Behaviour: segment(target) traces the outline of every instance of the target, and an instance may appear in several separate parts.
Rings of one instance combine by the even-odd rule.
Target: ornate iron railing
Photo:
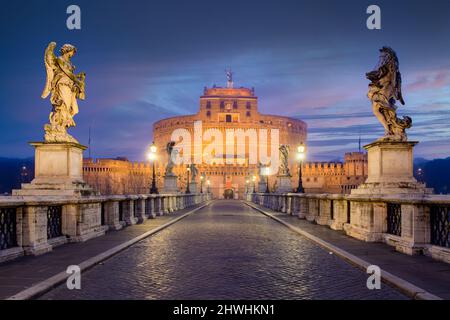
[[[17,246],[17,227],[16,212],[16,208],[0,208],[0,250],[8,249]]]
[[[145,214],[148,218],[150,216],[152,212],[151,213],[152,209],[151,211],[152,207],[151,209],[152,203],[152,199],[149,198],[145,200]]]
[[[435,245],[450,248],[450,206],[431,206],[430,211],[430,215],[431,243]]]
[[[124,221],[123,212],[124,211],[123,208],[124,202],[122,201],[120,201],[118,205],[119,213],[119,221]]]
[[[134,200],[133,203],[133,215],[136,219],[138,216],[138,200]]]
[[[49,206],[47,210],[47,238],[50,239],[62,236],[62,206]]]
[[[401,206],[400,204],[388,203],[387,206],[387,233],[398,236],[401,236]]]
[[[105,221],[106,207],[105,209],[106,204],[107,203],[103,202],[101,204],[101,224],[102,226],[105,225]]]
[[[330,219],[333,220],[334,220],[334,200],[331,200],[330,203]]]

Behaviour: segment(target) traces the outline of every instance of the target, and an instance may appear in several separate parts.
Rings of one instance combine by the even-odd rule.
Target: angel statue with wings
[[[178,150],[174,148],[176,144],[174,141],[171,141],[167,143],[166,150],[168,158],[168,161],[166,166],[165,175],[168,176],[174,176],[175,174],[173,172],[176,157],[178,153]]]
[[[73,117],[79,112],[78,108],[77,99],[85,100],[85,73],[74,74],[75,67],[70,60],[76,52],[76,48],[69,44],[64,44],[60,50],[61,56],[57,57],[54,53],[56,42],[51,42],[46,49],[44,58],[47,75],[46,84],[41,98],[46,99],[51,93],[50,101],[53,107],[49,117],[49,124],[45,124],[45,142],[67,142],[78,143],[77,140],[67,133],[67,129],[76,126]]]
[[[192,162],[189,166],[191,173],[191,179],[193,182],[196,181],[196,178],[198,174],[198,170],[195,164],[193,163]]]
[[[291,176],[288,164],[289,160],[289,152],[290,150],[288,145],[281,145],[279,146],[280,158],[280,166],[279,168],[280,176]]]
[[[369,85],[368,97],[372,103],[372,108],[374,113],[385,129],[385,135],[379,140],[386,141],[407,141],[406,129],[412,127],[412,122],[411,118],[406,116],[401,119],[397,117],[396,109],[397,111],[396,101],[399,101],[403,106],[405,103],[402,94],[401,87],[402,81],[399,69],[399,62],[395,52],[392,48],[384,47],[380,50],[380,55],[379,62],[375,70],[366,74],[367,79],[371,81]]]

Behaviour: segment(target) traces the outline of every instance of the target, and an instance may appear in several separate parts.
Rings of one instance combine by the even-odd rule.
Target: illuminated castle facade
[[[211,129],[219,130],[224,138],[226,136],[226,130],[231,129],[254,130],[258,133],[256,150],[264,149],[271,153],[271,132],[276,128],[279,133],[279,143],[289,145],[291,150],[296,150],[298,145],[306,143],[307,133],[307,124],[300,120],[281,116],[261,114],[258,110],[258,98],[255,94],[254,89],[244,88],[235,88],[229,79],[227,87],[219,87],[205,88],[203,94],[200,98],[200,106],[197,114],[184,116],[179,116],[161,120],[155,123],[153,129],[154,141],[159,150],[164,150],[167,143],[173,139],[172,133],[179,129],[187,129],[194,136],[194,123],[200,121],[202,125],[202,134]],[[252,176],[258,173],[257,162],[251,163],[248,160],[251,155],[249,138],[245,146],[245,154],[239,159],[236,142],[234,151],[236,156],[232,163],[202,163],[197,165],[199,172],[198,179],[203,174],[210,183],[210,189],[216,198],[221,198],[225,195],[241,199],[249,186],[246,181],[252,181]],[[183,179],[186,175],[186,166],[181,166],[174,171]],[[191,151],[194,158],[199,150],[203,150],[204,146],[196,148],[194,141]],[[262,139],[260,133],[262,129],[268,130],[267,139]],[[161,154],[162,164],[167,162],[166,154]],[[292,156],[292,167],[296,159]],[[224,141],[224,148],[228,141]],[[199,187],[202,181],[198,181]],[[271,180],[276,179],[275,175]]]

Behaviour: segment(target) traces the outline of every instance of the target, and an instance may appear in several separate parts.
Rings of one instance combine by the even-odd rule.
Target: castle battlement
[[[252,98],[257,99],[254,94],[254,88],[251,89],[242,87],[240,88],[229,88],[217,87],[209,88],[205,87],[204,92],[200,99],[219,97],[232,97],[239,98],[237,97],[244,98]]]

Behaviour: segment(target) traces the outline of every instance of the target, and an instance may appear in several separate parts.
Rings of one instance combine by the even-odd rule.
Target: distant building
[[[120,157],[113,159],[98,159],[96,160],[89,158],[84,159],[83,164],[83,177],[86,182],[96,190],[105,195],[116,194],[133,194],[148,193],[150,181],[150,164],[146,163],[135,163],[131,162],[126,158]]]
[[[346,153],[344,157],[344,162],[307,162],[302,167],[302,180],[305,192],[314,193],[337,193],[348,194],[353,189],[357,188],[360,184],[364,182],[367,177],[367,154],[362,152],[354,152],[350,153]]]
[[[98,159],[95,161],[89,158],[84,159],[83,172],[84,178],[87,183],[103,194],[125,194],[148,193],[151,181],[151,166],[147,163],[130,162],[126,158],[106,159]],[[302,181],[306,192],[311,193],[337,193],[348,194],[353,189],[358,187],[367,177],[367,154],[358,152],[344,154],[344,162],[307,162],[303,164],[302,169],[303,177]],[[179,185],[183,190],[186,185],[186,179],[185,170],[180,168],[175,168],[175,172],[179,177]],[[293,188],[298,184],[298,165],[292,173]],[[162,176],[160,168],[157,167],[156,175],[158,187],[162,188]],[[226,169],[223,173],[232,172],[239,169],[246,173],[247,167],[234,166],[228,172]],[[224,170],[217,168],[211,167],[205,168],[205,173],[215,174],[216,170]],[[272,185],[275,180],[273,179],[269,181]],[[213,185],[212,190],[216,189]]]
[[[168,160],[166,150],[167,143],[171,141],[171,135],[177,129],[186,129],[193,135],[195,121],[201,121],[203,132],[212,128],[220,130],[225,138],[227,129],[279,129],[279,143],[288,145],[291,149],[289,164],[292,176],[293,190],[298,185],[298,163],[295,158],[298,145],[306,143],[307,133],[307,124],[300,120],[282,116],[261,114],[258,110],[258,98],[255,94],[254,89],[244,88],[234,88],[230,72],[226,87],[205,88],[203,94],[200,98],[200,107],[198,113],[193,115],[179,116],[161,120],[153,125],[154,142],[158,149],[158,159],[156,169],[157,182],[158,188],[162,191],[165,166]],[[125,194],[148,193],[151,181],[151,167],[149,163],[133,163],[124,158],[115,159],[84,159],[84,180],[103,194]],[[367,174],[367,156],[362,153],[350,153],[345,155],[344,163],[303,163],[303,185],[307,192],[320,192],[347,193],[364,181]],[[198,185],[200,189],[200,176],[204,175],[210,182],[210,189],[216,198],[222,198],[226,195],[240,199],[250,185],[246,185],[246,180],[252,181],[252,176],[257,174],[257,164],[248,164],[249,154],[249,146],[246,142],[245,151],[245,158],[243,162],[236,157],[233,164],[210,164],[204,163],[198,166]],[[186,190],[187,178],[186,165],[175,167],[174,172],[178,177],[178,183],[180,190]],[[276,186],[277,175],[269,176],[270,187]],[[267,145],[263,147],[269,148],[270,142],[270,135],[268,135]],[[193,156],[196,149],[194,144],[192,148]],[[258,149],[262,147],[258,138]],[[206,190],[206,182],[202,188]]]

